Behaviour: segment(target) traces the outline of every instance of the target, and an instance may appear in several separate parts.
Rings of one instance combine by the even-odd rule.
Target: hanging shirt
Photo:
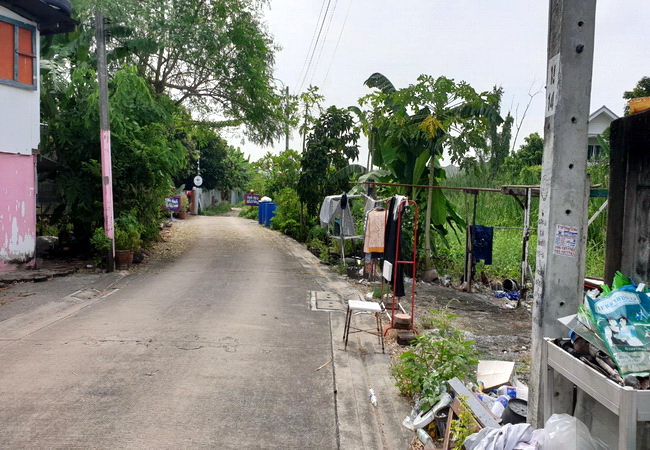
[[[394,295],[397,297],[402,297],[405,295],[404,286],[404,278],[403,265],[397,265],[397,272],[396,277],[394,273],[396,261],[403,260],[400,256],[396,254],[396,246],[399,239],[400,254],[403,252],[404,244],[401,231],[398,226],[398,222],[399,212],[398,212],[400,201],[397,196],[391,199],[390,203],[388,217],[385,226],[384,251],[384,262],[385,266],[383,272],[384,278],[388,280],[393,288]],[[393,280],[395,282],[393,287]]]

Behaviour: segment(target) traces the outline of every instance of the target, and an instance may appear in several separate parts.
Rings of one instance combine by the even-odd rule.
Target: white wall
[[[589,122],[588,131],[589,136],[596,136],[602,134],[610,125],[613,120],[606,114],[602,113],[596,117],[591,121]]]
[[[37,90],[31,90],[0,84],[0,152],[27,155],[32,155],[32,150],[38,148],[40,141],[40,96],[38,83]],[[0,6],[0,15],[31,25],[36,26],[34,22],[29,21],[5,8]],[[37,70],[37,80],[41,78],[39,71],[40,59],[37,54],[35,62]],[[36,46],[37,52],[40,47],[38,30],[36,36]]]

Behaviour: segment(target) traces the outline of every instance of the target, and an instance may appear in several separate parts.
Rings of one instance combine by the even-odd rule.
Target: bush
[[[247,219],[258,220],[258,207],[248,206],[243,208],[242,208],[240,212],[239,213],[239,217],[242,217]]]
[[[432,332],[418,335],[413,348],[402,353],[399,360],[392,366],[392,374],[401,393],[410,397],[419,392],[423,411],[427,410],[437,402],[441,394],[446,390],[445,383],[452,378],[467,379],[474,373],[474,368],[478,363],[477,352],[473,345],[474,341],[466,340],[462,332],[451,325],[452,321],[456,316],[446,311],[437,311],[431,310],[429,321],[434,328]]]
[[[116,250],[129,251],[138,251],[141,247],[140,232],[133,230],[122,230],[116,227],[115,232],[115,244]]]
[[[327,230],[319,225],[316,225],[310,229],[308,233],[308,241],[313,241],[311,240],[317,239],[323,242],[325,242],[327,234]]]
[[[303,242],[306,240],[306,236],[302,229],[300,222],[300,210],[301,210],[299,198],[297,193],[294,189],[286,188],[280,191],[276,197],[276,215],[272,220],[273,228],[299,241]]]
[[[103,227],[95,229],[92,237],[90,241],[92,245],[96,252],[102,255],[106,253],[109,249],[111,245],[111,241],[105,234]]]

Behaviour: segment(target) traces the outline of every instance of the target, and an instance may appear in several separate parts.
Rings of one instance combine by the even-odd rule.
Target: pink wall
[[[34,254],[36,235],[36,212],[34,155],[19,155],[0,152],[0,271],[12,270],[22,264],[31,262]]]

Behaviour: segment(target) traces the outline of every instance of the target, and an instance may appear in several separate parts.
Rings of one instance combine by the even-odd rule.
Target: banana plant
[[[480,145],[489,120],[498,123],[503,122],[494,106],[489,92],[477,93],[469,84],[442,77],[420,76],[417,83],[398,90],[382,73],[374,73],[364,83],[375,91],[359,100],[360,105],[367,108],[365,116],[368,123],[364,128],[371,131],[372,139],[371,154],[372,164],[389,173],[388,178],[399,184],[438,186],[445,176],[444,170],[439,165],[445,151],[450,153],[452,161],[460,160],[472,149]],[[446,233],[445,224],[464,226],[463,221],[440,189],[426,189],[425,237],[426,268],[433,267],[431,239],[431,228],[435,230],[446,244]],[[424,192],[418,188],[410,188],[410,196],[415,200],[422,199]]]

